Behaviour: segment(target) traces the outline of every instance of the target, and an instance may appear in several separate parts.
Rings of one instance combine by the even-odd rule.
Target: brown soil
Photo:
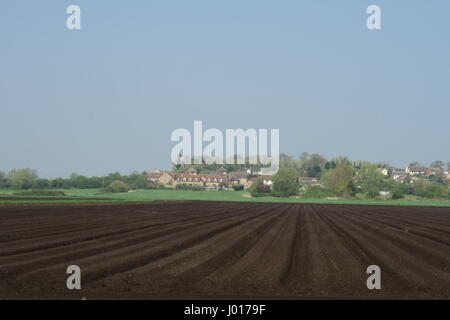
[[[268,298],[272,299],[347,298],[450,298],[450,208],[372,206],[193,202],[166,202],[131,204],[85,204],[4,206],[0,208],[0,298],[34,298],[91,299],[212,298],[231,299]],[[69,291],[66,287],[66,268],[71,264],[80,265],[82,272],[82,290]],[[366,268],[375,264],[381,267],[382,290],[368,290]]]

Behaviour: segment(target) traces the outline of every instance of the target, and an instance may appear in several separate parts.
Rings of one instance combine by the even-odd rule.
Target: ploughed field
[[[70,298],[77,299],[112,298],[135,299],[195,298],[246,299],[251,298],[290,299],[321,298],[450,298],[450,208],[301,204],[294,204],[193,202],[166,202],[111,204],[19,205],[0,206],[0,298]],[[67,275],[66,270],[69,265],[78,265],[81,269],[81,290],[68,290],[66,286]],[[369,265],[378,265],[381,269],[381,290],[369,290],[365,284],[370,275],[365,272]]]

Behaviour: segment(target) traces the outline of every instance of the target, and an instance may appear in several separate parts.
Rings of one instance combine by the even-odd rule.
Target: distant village
[[[450,199],[450,177],[449,173],[450,163],[437,160],[426,166],[416,162],[411,163],[404,168],[397,168],[385,163],[373,163],[365,161],[353,161],[345,157],[340,157],[328,160],[319,154],[311,154],[304,152],[297,158],[284,154],[280,154],[280,170],[274,175],[267,175],[257,164],[178,164],[173,166],[172,170],[156,170],[149,172],[134,172],[128,175],[122,175],[118,172],[99,177],[88,177],[74,173],[68,178],[45,179],[39,177],[35,169],[13,169],[6,173],[0,172],[0,188],[16,190],[81,189],[99,189],[103,192],[127,192],[131,190],[158,189],[189,190],[195,191],[210,190],[229,190],[236,191],[247,190],[252,197],[267,196],[298,196],[309,198],[337,197],[371,199],[379,198],[404,199]]]
[[[265,185],[271,186],[273,182],[272,180],[273,176],[269,175],[262,175],[260,169],[256,168],[251,168],[240,171],[233,171],[229,172],[223,167],[218,168],[216,172],[204,173],[200,173],[192,167],[184,172],[172,172],[161,170],[150,171],[147,175],[148,180],[153,183],[162,185],[167,188],[174,188],[178,185],[198,186],[207,189],[229,189],[234,186],[239,185],[243,186],[243,189],[248,189],[261,177]],[[450,171],[442,168],[428,168],[424,166],[410,165],[403,169],[391,167],[382,167],[378,168],[379,172],[386,177],[390,177],[395,181],[403,183],[413,183],[417,179],[433,182],[444,182],[450,184]],[[303,177],[299,176],[298,181],[301,185],[312,186],[323,186],[317,177]]]
[[[229,188],[234,185],[242,185],[246,189],[252,186],[259,176],[261,176],[260,169],[247,169],[243,171],[237,171],[229,172],[223,167],[221,167],[213,173],[200,173],[194,168],[190,168],[183,173],[154,170],[147,175],[149,181],[156,184],[161,184],[168,188],[174,188],[178,185],[182,184],[184,185],[204,187],[206,189],[220,189]],[[273,184],[271,180],[272,176],[262,176],[265,184],[269,185]]]

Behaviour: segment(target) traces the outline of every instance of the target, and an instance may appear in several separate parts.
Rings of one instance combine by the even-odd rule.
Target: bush
[[[332,193],[327,191],[325,188],[318,186],[310,186],[303,192],[302,196],[305,198],[322,198],[330,196],[334,196],[336,195]]]
[[[177,184],[175,188],[177,190],[182,190],[199,191],[204,191],[204,187],[199,185],[192,185],[186,184],[182,183],[184,184]]]
[[[239,184],[237,185],[233,185],[232,187],[234,191],[240,191],[244,190],[244,185]]]
[[[205,190],[203,186],[196,185],[192,185],[190,189],[190,190],[195,191],[203,191]]]
[[[105,191],[108,192],[115,193],[128,192],[129,188],[127,184],[121,181],[117,180],[115,181],[113,181],[109,186],[105,188]]]
[[[414,194],[418,196],[423,198],[436,199],[447,199],[449,196],[449,190],[447,186],[434,182],[425,181],[421,179],[414,182],[413,186]]]
[[[392,192],[392,199],[395,200],[401,199],[405,197],[405,195],[403,191],[399,189],[397,189]]]
[[[161,183],[149,183],[146,188],[147,189],[151,190],[166,189],[165,185]]]
[[[299,191],[298,175],[296,170],[292,168],[280,168],[273,178],[273,192],[276,196],[281,197],[288,197],[298,195]]]
[[[58,197],[62,196],[63,197],[67,195],[62,191],[50,190],[27,190],[25,191],[18,191],[13,193],[13,195],[28,196],[45,196],[54,197],[52,196]]]
[[[380,194],[378,190],[376,189],[378,188],[370,188],[366,193],[366,197],[369,199],[373,199],[377,198]]]
[[[255,196],[259,196],[259,194],[271,193],[271,191],[270,186],[264,184],[263,178],[261,177],[259,177],[255,183],[251,186],[250,191],[252,197]]]
[[[176,190],[188,190],[189,188],[190,187],[186,184],[177,184],[175,187]]]
[[[50,187],[49,180],[45,179],[39,179],[33,184],[33,188],[40,189],[46,189]]]
[[[254,197],[273,197],[277,196],[273,193],[260,193],[255,192],[251,193],[251,196]]]

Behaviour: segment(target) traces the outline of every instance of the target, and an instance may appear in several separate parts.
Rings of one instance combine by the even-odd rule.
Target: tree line
[[[392,169],[387,162],[372,163],[365,161],[353,161],[344,156],[329,160],[318,154],[303,153],[296,159],[286,154],[280,154],[280,170],[272,179],[272,186],[265,185],[263,178],[259,178],[250,190],[253,196],[277,196],[281,197],[292,196],[300,196],[308,198],[336,197],[370,199],[384,198],[399,199],[409,196],[432,199],[450,199],[450,191],[448,183],[443,175],[438,174],[428,177],[421,176],[409,177],[402,182],[394,180],[390,174]],[[438,160],[430,163],[430,168],[444,170],[445,168],[450,169],[450,163]],[[301,184],[302,178],[315,178],[319,181],[320,185]],[[423,166],[418,162],[412,162],[409,166]],[[388,170],[388,175],[383,174],[380,169]]]
[[[285,154],[280,154],[280,167],[294,168],[301,177],[311,177],[320,178],[325,171],[335,168],[340,164],[346,164],[350,166],[355,170],[359,170],[363,165],[369,163],[366,161],[355,161],[343,156],[328,160],[320,154],[304,152],[303,151],[297,159],[289,155]],[[428,166],[431,168],[437,168],[443,170],[445,169],[450,170],[450,161],[446,162],[439,160],[435,160]],[[373,162],[372,164],[378,168],[392,168],[387,162]],[[424,167],[426,166],[417,161],[407,164],[410,166],[415,166]]]
[[[25,168],[27,169],[14,169],[6,173],[0,171],[0,188],[10,188],[16,190],[39,189],[69,189],[73,188],[82,189],[104,189],[111,185],[113,182],[120,181],[127,185],[131,189],[147,189],[156,187],[147,179],[147,172],[134,172],[129,175],[122,175],[118,172],[99,177],[98,176],[88,177],[74,173],[71,174],[69,178],[61,178],[49,179],[39,178],[37,171],[33,169]],[[116,182],[114,186],[118,185]]]
[[[381,173],[380,168],[391,168],[387,163],[373,163],[362,161],[353,161],[345,157],[340,157],[329,160],[318,154],[302,153],[297,159],[285,154],[280,155],[280,169],[276,175],[272,177],[272,186],[264,184],[263,178],[259,177],[250,190],[253,196],[264,196],[271,195],[283,197],[294,196],[302,196],[308,198],[339,197],[373,199],[383,197],[388,197],[394,199],[400,199],[409,195],[422,198],[439,199],[450,199],[448,181],[441,175],[426,177],[421,176],[409,177],[403,182],[396,181],[389,175]],[[37,171],[32,169],[14,169],[6,173],[0,171],[0,188],[9,188],[17,190],[40,189],[88,189],[119,190],[118,192],[129,189],[151,189],[162,187],[147,180],[147,172],[134,172],[128,175],[122,175],[118,172],[99,177],[88,177],[74,173],[68,178],[44,179],[39,177]],[[180,172],[185,171],[191,167],[195,167],[200,172],[213,172],[222,167],[231,172],[256,167],[247,165],[211,165],[202,164],[193,166],[175,166],[174,170]],[[431,163],[430,168],[450,169],[450,163],[438,160]],[[302,178],[315,178],[319,181],[320,185],[301,184]],[[414,162],[409,165],[420,166],[419,162]]]

